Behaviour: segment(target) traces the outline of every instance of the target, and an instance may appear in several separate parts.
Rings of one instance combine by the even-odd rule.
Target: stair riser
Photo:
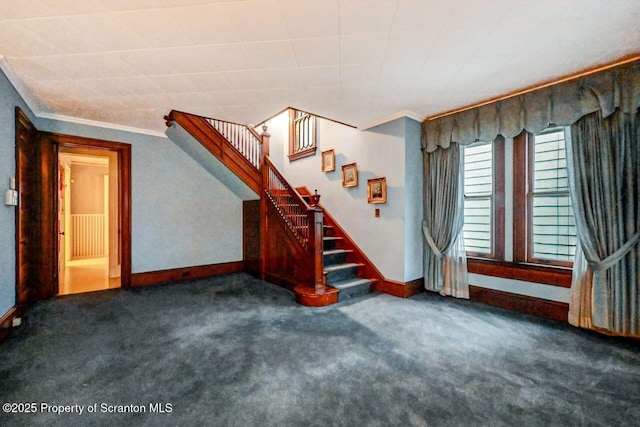
[[[336,249],[338,240],[323,240],[323,246],[324,250],[331,250]]]
[[[342,253],[324,255],[324,267],[334,265],[341,264],[346,262],[347,255],[348,254],[344,252]]]
[[[358,277],[358,266],[354,266],[354,267],[337,270],[331,271],[328,272],[326,278],[326,282],[329,286],[331,283]]]

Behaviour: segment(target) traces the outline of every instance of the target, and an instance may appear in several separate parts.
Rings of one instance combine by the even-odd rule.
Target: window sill
[[[525,281],[569,288],[571,287],[572,268],[542,265],[525,263],[508,262],[471,257],[467,257],[467,264],[468,272],[477,274]]]
[[[307,157],[315,155],[317,148],[318,147],[314,147],[307,149],[291,154],[288,155],[289,159],[290,162]]]

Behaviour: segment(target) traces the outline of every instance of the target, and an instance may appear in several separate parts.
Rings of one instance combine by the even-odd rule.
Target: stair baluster
[[[171,127],[174,121],[188,132],[261,197],[260,214],[262,218],[261,229],[261,278],[292,288],[300,288],[306,302],[318,299],[309,305],[325,305],[337,301],[337,290],[326,288],[324,270],[324,223],[323,210],[317,206],[310,206],[286,180],[269,159],[269,136],[266,125],[262,127],[263,132],[259,136],[254,129],[240,124],[188,114],[173,110],[165,118],[167,126]]]
[[[230,142],[233,147],[241,154],[257,169],[261,169],[261,157],[260,155],[262,142],[262,138],[252,129],[245,125],[209,118],[204,118],[208,123]]]

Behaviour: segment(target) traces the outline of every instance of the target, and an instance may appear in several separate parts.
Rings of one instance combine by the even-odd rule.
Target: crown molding
[[[360,130],[364,131],[381,125],[404,117],[409,118],[421,123],[426,118],[412,111],[408,110],[403,110],[380,118],[359,127]]]
[[[54,120],[64,122],[108,129],[164,138],[168,138],[164,133],[156,131],[111,123],[63,115],[46,110],[42,103],[24,84],[11,67],[5,56],[0,55],[0,68],[7,78],[24,101],[33,114],[38,118]]]
[[[168,138],[164,133],[150,130],[111,123],[92,120],[52,113],[34,112],[38,118],[54,120],[64,122],[108,129],[157,137]]]

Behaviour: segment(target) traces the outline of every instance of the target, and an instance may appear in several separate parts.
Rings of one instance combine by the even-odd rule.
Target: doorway
[[[108,241],[108,257],[103,252],[100,257],[108,267],[109,288],[118,284],[113,279],[119,277],[119,287],[128,288],[131,282],[131,145],[123,143],[55,133],[39,131],[22,111],[16,106],[16,178],[19,194],[19,201],[16,213],[16,305],[22,311],[38,301],[70,292],[61,281],[60,274],[74,264],[90,263],[91,256],[86,253],[84,259],[73,259],[73,255],[66,253],[73,247],[66,239],[67,232],[72,227],[68,221],[73,210],[70,206],[59,206],[61,197],[72,202],[73,197],[64,193],[71,183],[67,180],[74,174],[60,171],[64,168],[64,156],[68,154],[108,159],[108,178],[103,177],[102,204],[106,204],[104,194],[108,194],[107,209],[103,209],[102,214],[110,217],[104,221],[104,242]]]
[[[64,295],[117,288],[121,285],[120,251],[118,233],[119,216],[118,208],[118,157],[116,152],[82,147],[72,147],[60,146],[58,153],[58,295]]]

